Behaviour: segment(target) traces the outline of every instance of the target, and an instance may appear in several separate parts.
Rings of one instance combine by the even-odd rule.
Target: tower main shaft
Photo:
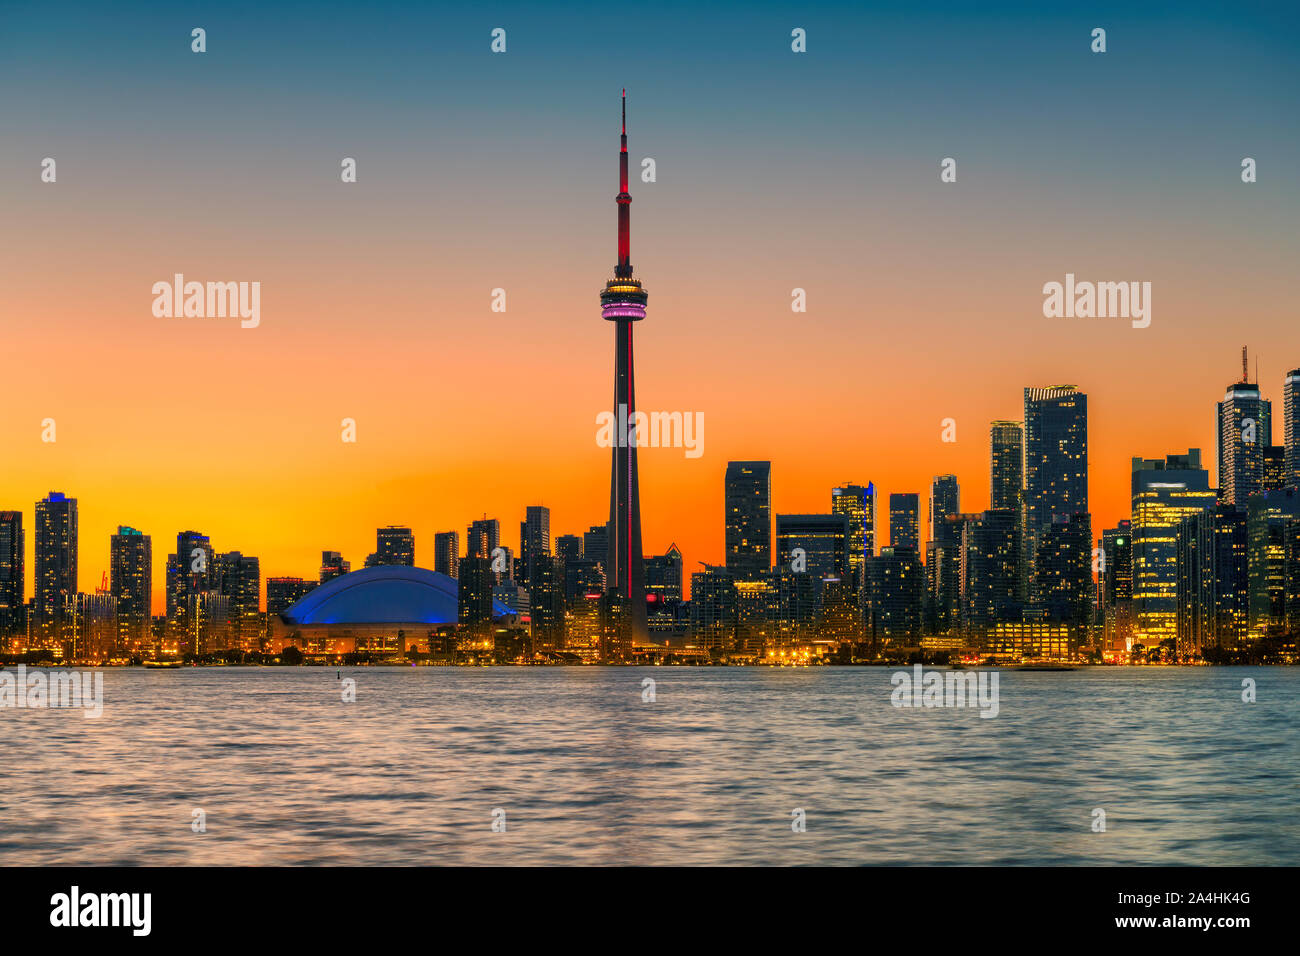
[[[613,277],[600,294],[603,318],[615,323],[615,351],[614,414],[616,425],[612,453],[609,532],[609,545],[606,566],[606,593],[625,615],[630,639],[644,640],[648,635],[641,531],[636,433],[630,429],[635,418],[633,323],[644,319],[648,293],[634,276],[630,258],[630,195],[628,191],[628,166],[625,94],[624,90],[620,159],[620,190],[616,198],[618,217],[618,258]]]

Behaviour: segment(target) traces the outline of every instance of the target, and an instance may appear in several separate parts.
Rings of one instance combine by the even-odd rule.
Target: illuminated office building
[[[1119,522],[1116,527],[1103,531],[1102,544],[1104,563],[1099,576],[1101,591],[1100,605],[1103,625],[1103,642],[1108,649],[1127,651],[1131,644],[1134,626],[1132,598],[1132,523],[1127,519]]]
[[[990,509],[1020,511],[1023,480],[1023,427],[1020,421],[993,421],[990,425]]]
[[[266,607],[268,616],[279,615],[304,598],[317,586],[316,582],[306,580],[300,577],[271,577],[266,580]]]
[[[704,570],[691,573],[691,605],[690,630],[693,641],[700,646],[709,649],[730,650],[734,645],[737,611],[737,593],[735,581],[730,572],[724,567],[704,565]]]
[[[1047,610],[1052,618],[1082,625],[1090,621],[1093,598],[1092,559],[1092,536],[1090,514],[1056,515],[1040,529],[1035,560],[1037,571],[1037,605]]]
[[[889,534],[891,548],[909,548],[920,554],[919,497],[918,493],[892,493],[889,497]]]
[[[779,572],[770,569],[735,582],[735,625],[734,648],[739,651],[760,655],[765,649],[779,644],[777,620],[779,616]]]
[[[1178,526],[1183,519],[1210,510],[1216,502],[1215,492],[1210,489],[1208,472],[1202,468],[1200,449],[1190,449],[1186,455],[1170,455],[1163,459],[1132,458],[1131,488],[1132,506],[1132,579],[1136,640],[1148,647],[1177,636]]]
[[[961,523],[959,582],[960,586],[960,624],[968,640],[979,642],[996,621],[1013,618],[1018,611],[1016,586],[1020,547],[1020,521],[1017,513],[1009,508],[965,516]]]
[[[1262,399],[1258,385],[1247,380],[1248,373],[1243,349],[1243,376],[1241,381],[1228,387],[1223,400],[1217,404],[1216,428],[1219,495],[1223,503],[1244,505],[1249,495],[1264,488],[1265,449],[1272,444],[1271,402]]]
[[[455,531],[435,533],[434,542],[434,571],[454,579],[458,578],[458,567],[460,556],[459,533]]]
[[[47,648],[62,646],[67,638],[70,610],[78,590],[78,516],[77,499],[51,491],[46,498],[37,502],[35,508],[35,591],[31,633],[32,639]]]
[[[490,559],[493,555],[494,550],[500,546],[500,536],[499,523],[497,519],[490,519],[486,518],[472,521],[467,530],[467,557],[472,557]]]
[[[411,528],[399,526],[388,526],[376,530],[376,548],[374,565],[415,567],[415,539]]]
[[[319,584],[323,585],[332,580],[351,572],[351,563],[343,559],[341,553],[336,551],[322,551],[321,565],[319,571]]]
[[[772,545],[771,464],[766,461],[732,461],[727,463],[724,486],[725,523],[724,527],[725,565],[735,579],[745,579],[769,570],[773,565]]]
[[[1177,558],[1177,658],[1184,660],[1196,658],[1209,648],[1231,649],[1242,643],[1247,635],[1248,611],[1247,541],[1247,511],[1242,506],[1221,504],[1185,518],[1179,523],[1176,536]]]
[[[566,604],[564,590],[563,561],[555,556],[533,552],[528,582],[528,598],[531,632],[534,650],[540,652],[552,652],[562,650],[565,645]]]
[[[1300,369],[1293,369],[1286,374],[1284,381],[1284,425],[1285,459],[1288,475],[1288,485],[1300,486]]]
[[[1270,445],[1263,449],[1261,480],[1261,490],[1277,490],[1293,484],[1286,463],[1286,450],[1284,446],[1276,445]]]
[[[24,637],[26,629],[25,612],[25,562],[24,535],[21,511],[0,511],[0,648],[4,648],[9,640]]]
[[[924,569],[915,547],[898,545],[882,548],[879,554],[868,561],[868,620],[865,627],[866,634],[877,647],[882,643],[913,645],[919,643],[921,638],[923,599],[925,590]]]
[[[473,641],[484,641],[490,634],[494,611],[493,591],[496,580],[491,568],[491,558],[472,555],[461,560],[458,582],[458,622],[465,635]]]
[[[955,475],[939,475],[932,480],[928,506],[929,538],[926,547],[926,602],[925,621],[926,629],[932,634],[946,634],[958,624],[959,606],[961,550],[960,488]]]
[[[849,574],[849,544],[851,533],[848,517],[841,514],[806,514],[802,515],[777,515],[776,520],[778,553],[782,556],[782,562],[797,572],[812,574],[818,580],[843,579]]]
[[[1259,639],[1285,626],[1287,605],[1286,548],[1286,529],[1289,522],[1300,518],[1300,488],[1289,487],[1280,490],[1264,491],[1251,495],[1246,504],[1247,518],[1248,633],[1250,638]]]
[[[525,520],[520,523],[520,539],[521,543],[520,556],[522,560],[522,579],[527,584],[532,583],[533,567],[538,558],[551,558],[550,508],[543,506],[527,506]]]
[[[1036,563],[1040,539],[1055,517],[1089,513],[1088,492],[1088,397],[1070,384],[1043,388],[1024,388],[1024,503],[1021,592],[1037,603],[1043,599],[1038,588]],[[1075,585],[1085,589],[1089,582],[1079,581]],[[1091,554],[1090,540],[1086,551]]]
[[[865,563],[875,552],[874,520],[875,516],[875,491],[873,483],[869,482],[866,487],[848,483],[832,489],[830,512],[835,515],[842,515],[847,519],[849,528],[848,551],[848,574],[853,588],[861,589],[865,582]]]
[[[110,540],[110,591],[116,602],[116,617],[118,629],[117,646],[125,655],[139,655],[151,650],[153,644],[150,632],[152,604],[152,558],[151,537],[129,526],[120,526]]]
[[[229,647],[245,651],[259,651],[266,631],[260,608],[260,559],[235,551],[217,555],[218,576],[217,590],[227,598],[227,608],[229,632]]]

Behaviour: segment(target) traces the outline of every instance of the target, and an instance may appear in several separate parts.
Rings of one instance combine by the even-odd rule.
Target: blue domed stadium
[[[456,624],[458,620],[458,582],[451,577],[426,569],[404,566],[378,566],[350,572],[316,588],[279,615],[285,625],[300,627],[313,627],[337,625]],[[493,602],[493,616],[504,617],[513,614],[510,608],[498,602]]]

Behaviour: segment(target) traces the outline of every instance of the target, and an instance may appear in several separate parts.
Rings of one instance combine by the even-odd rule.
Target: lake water
[[[5,758],[0,764],[0,864],[194,865],[199,864],[1300,864],[1300,668],[1101,668],[1055,673],[1000,671],[1000,714],[987,720],[975,709],[891,707],[891,668],[574,668],[342,668],[356,683],[356,702],[346,703],[334,668],[206,668],[105,670],[103,717],[91,720],[71,710],[0,710]],[[1257,703],[1240,699],[1244,677],[1257,681]],[[642,679],[655,679],[655,702],[643,702]],[[794,809],[803,809],[807,832],[792,832]],[[1097,807],[1106,813],[1106,833],[1091,829]],[[207,832],[192,831],[195,809],[204,812]],[[496,809],[505,811],[505,832],[491,829]]]

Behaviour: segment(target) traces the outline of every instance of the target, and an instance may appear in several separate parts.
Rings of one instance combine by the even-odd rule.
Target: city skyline
[[[315,533],[310,551],[314,558],[305,565],[270,565],[255,541],[227,541],[223,535],[205,533],[205,537],[219,538],[223,548],[257,555],[262,561],[261,579],[301,577],[312,578],[319,565],[319,555],[326,549],[337,553],[358,569],[382,542],[376,542],[375,532],[398,527],[411,530],[417,542],[424,539],[423,549],[417,552],[416,565],[433,569],[436,537],[449,533],[460,535],[460,526],[422,528],[413,523],[388,521],[360,531],[343,525]],[[721,541],[716,553],[694,557],[676,542],[699,538],[699,529],[683,524],[669,531],[669,538],[662,548],[643,547],[643,558],[664,553],[671,546],[686,554],[686,574],[698,566],[725,564],[725,522],[716,518],[724,511],[727,469],[734,465],[757,464],[766,466],[774,475],[766,479],[770,484],[770,534],[775,534],[775,515],[831,514],[827,497],[844,483],[828,480],[822,490],[822,503],[801,509],[780,506],[781,470],[774,459],[722,462],[716,478],[718,505],[709,523],[716,526],[713,536]],[[114,519],[104,539],[102,564],[97,563],[97,552],[86,548],[87,534],[78,530],[81,546],[73,564],[79,590],[86,591],[87,576],[97,582],[111,567],[111,541],[121,527],[158,539],[160,531]],[[993,485],[988,471],[996,456],[990,430],[993,426],[1005,426],[1009,420],[992,419],[984,426],[984,499],[976,497],[981,491],[978,475],[956,474],[961,497],[960,513],[977,513],[995,507],[990,495]],[[1124,510],[1112,518],[1101,518],[1092,511],[1091,536],[1095,544],[1101,539],[1103,529],[1109,529],[1132,517],[1132,491],[1129,472],[1134,459],[1180,454],[1174,442],[1166,450],[1136,451],[1124,460],[1126,488]],[[512,526],[513,516],[492,517],[485,514],[480,518],[469,518],[460,525],[466,528],[466,542],[456,556],[464,558],[481,552],[474,550],[472,530],[489,522],[496,527],[484,554],[501,542],[514,558],[526,554],[522,539],[517,543],[500,535],[501,520]],[[166,609],[166,550],[154,550],[162,560],[154,559],[151,592],[151,611],[155,615]],[[544,504],[521,504],[518,509],[522,532],[532,511],[540,507],[547,511],[547,538],[551,538],[551,526],[557,529],[555,535],[584,533],[581,520],[563,526],[551,517],[552,508]],[[35,535],[29,531],[24,536],[25,600],[35,598],[36,574]],[[1272,431],[1273,442],[1285,443],[1283,388],[1300,370],[1288,371],[1276,394]],[[888,503],[883,509],[877,502],[873,533],[875,555],[890,544]],[[1220,488],[1219,474],[1210,461],[1217,453],[1217,442],[1208,446],[1186,446],[1200,451],[1211,490]],[[50,492],[78,501],[77,523],[84,528],[87,500],[71,488],[47,488],[34,501],[38,503]],[[29,516],[23,528],[33,528],[37,512],[31,504],[0,498],[0,511],[17,511]],[[937,471],[918,489],[884,491],[886,503],[891,495],[916,494],[928,499],[931,481],[942,475]],[[918,522],[921,546],[934,539],[928,514],[919,514]],[[359,535],[370,543],[350,549],[329,544],[343,538],[355,541]],[[186,533],[178,527],[177,531],[161,530],[161,539],[168,542],[178,533]],[[205,527],[201,522],[177,520],[178,526]],[[1221,401],[1212,402],[1211,417],[1219,417]],[[1268,405],[1271,392],[1265,387],[1256,389]],[[1089,401],[1095,401],[1095,393],[1078,388]],[[1229,383],[1224,390],[1231,396],[1235,385],[1256,383]],[[1088,423],[1088,443],[1093,441],[1093,427]],[[1091,490],[1093,472],[1088,469],[1088,485]],[[1051,386],[1032,390],[1045,391],[1062,386]],[[882,493],[872,488],[873,498]],[[1274,447],[1289,448],[1284,443]]]
[[[262,558],[264,576],[305,573],[328,547],[361,564],[375,527],[400,521],[424,539],[487,512],[513,524],[528,503],[549,505],[555,528],[578,533],[604,519],[609,451],[595,444],[593,417],[608,404],[608,345],[592,312],[593,281],[608,269],[608,111],[613,89],[636,90],[637,267],[654,278],[654,332],[637,344],[638,399],[643,408],[699,410],[708,422],[703,458],[642,448],[643,551],[656,554],[675,541],[691,563],[724,561],[718,478],[728,460],[771,459],[775,511],[819,513],[834,482],[875,483],[883,512],[889,493],[926,493],[933,474],[956,473],[974,507],[988,501],[987,423],[1022,419],[1021,387],[1071,382],[1090,394],[1090,500],[1094,532],[1128,515],[1129,458],[1216,445],[1211,409],[1236,374],[1236,348],[1249,343],[1266,396],[1275,402],[1298,348],[1288,264],[1300,253],[1293,227],[1300,189],[1280,158],[1295,153],[1296,69],[1286,54],[1297,28],[1262,11],[1239,11],[1233,32],[1207,39],[1198,20],[1112,11],[1112,50],[1094,56],[1079,17],[1043,11],[1030,23],[960,12],[921,21],[842,8],[808,21],[808,53],[790,53],[788,11],[761,3],[746,17],[697,10],[689,32],[653,15],[629,35],[608,11],[511,12],[509,53],[489,53],[487,28],[473,13],[404,14],[409,30],[357,38],[343,19],[304,26],[266,11],[239,28],[213,19],[209,52],[200,60],[157,10],[88,18],[95,42],[72,44],[22,9],[0,47],[11,94],[0,190],[14,242],[5,256],[6,412],[0,419],[0,508],[23,508],[59,488],[82,500],[82,588],[108,569],[108,538],[120,523],[164,537],[191,526]],[[1041,285],[1066,274],[1151,280],[1155,317],[1145,330],[1122,321],[1043,318]],[[150,284],[175,275],[262,282],[260,326],[152,316]],[[141,90],[126,65],[147,52],[171,82]],[[360,64],[341,104],[321,93],[340,83],[327,64],[339,56]],[[1209,43],[1234,69],[1205,70],[1200,60]],[[1259,160],[1258,182],[1240,182],[1241,157]],[[339,182],[340,160],[357,159],[358,182]],[[58,160],[58,182],[40,182],[39,161]],[[109,97],[101,73],[141,95]],[[281,116],[296,116],[301,138],[285,143]],[[791,289],[807,290],[808,313],[791,313]],[[339,442],[342,419],[357,421],[357,444]],[[941,159],[957,160],[957,182],[939,181]],[[956,419],[957,442],[940,443],[943,419]],[[490,311],[493,289],[507,291],[507,312]],[[1241,340],[1223,341],[1231,321],[1247,322]],[[931,75],[935,57],[954,65],[951,78]],[[656,182],[640,181],[644,158],[656,160]],[[220,87],[222,111],[196,109]],[[45,418],[57,422],[57,442],[41,441]]]

